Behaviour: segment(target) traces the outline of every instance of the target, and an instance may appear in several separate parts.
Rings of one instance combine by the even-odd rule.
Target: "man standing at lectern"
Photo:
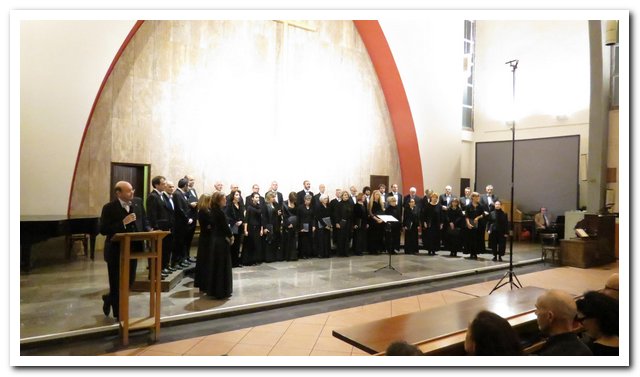
[[[108,316],[111,308],[114,316],[117,320],[119,316],[120,242],[111,242],[112,236],[117,233],[150,231],[151,228],[147,220],[142,200],[134,196],[134,190],[129,182],[119,180],[114,189],[117,198],[103,206],[100,221],[100,233],[106,236],[104,251],[104,259],[107,263],[109,284],[109,294],[102,296],[104,315]],[[133,259],[130,263],[130,285],[134,282],[137,264],[137,260]],[[143,251],[144,246],[143,242],[131,242],[131,251]]]

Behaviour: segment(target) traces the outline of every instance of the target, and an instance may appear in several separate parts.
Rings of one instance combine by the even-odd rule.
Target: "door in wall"
[[[135,190],[134,196],[142,198],[144,204],[146,202],[146,198],[150,188],[148,174],[150,170],[150,164],[120,163],[116,163],[112,162],[111,167],[111,184],[110,188],[111,196],[111,200],[115,200],[116,197],[113,188],[118,181],[126,181],[130,183]]]

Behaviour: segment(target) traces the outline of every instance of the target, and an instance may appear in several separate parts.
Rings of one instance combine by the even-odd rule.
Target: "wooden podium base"
[[[195,269],[195,265],[193,263],[191,266],[187,267],[182,270],[177,270],[172,273],[167,277],[161,281],[161,292],[168,292],[181,282],[184,277],[188,274],[193,273]],[[148,279],[148,271],[145,271],[136,275],[136,280],[132,286],[131,291],[138,292],[149,292],[150,287],[150,283]]]

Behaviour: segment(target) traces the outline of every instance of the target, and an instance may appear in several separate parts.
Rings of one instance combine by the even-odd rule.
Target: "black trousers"
[[[120,252],[119,251],[108,253],[110,254],[106,261],[108,270],[109,288],[108,301],[112,308],[114,317],[119,317],[119,290],[120,268]],[[137,259],[132,259],[130,262],[130,273],[129,277],[130,289],[135,281],[137,264]]]

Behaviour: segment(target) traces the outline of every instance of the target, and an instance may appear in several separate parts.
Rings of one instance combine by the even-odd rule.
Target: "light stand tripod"
[[[394,253],[391,237],[391,230],[392,222],[397,222],[397,219],[390,216],[379,216],[385,223],[385,247],[387,251],[388,255],[388,265],[380,268],[373,272],[377,272],[383,269],[388,268],[395,271],[401,275],[403,274],[392,266],[391,261],[392,254]]]
[[[509,251],[509,269],[498,282],[495,287],[491,291],[489,295],[503,286],[509,284],[512,291],[514,286],[517,288],[522,288],[522,286],[513,270],[513,250],[514,228],[514,192],[515,148],[515,117],[513,117],[512,124],[512,142],[511,165],[511,199],[510,218],[509,216],[510,224]],[[509,64],[512,70],[512,93],[513,107],[515,107],[515,72],[518,66],[519,60],[515,59],[504,63]],[[508,278],[505,282],[504,280]]]

